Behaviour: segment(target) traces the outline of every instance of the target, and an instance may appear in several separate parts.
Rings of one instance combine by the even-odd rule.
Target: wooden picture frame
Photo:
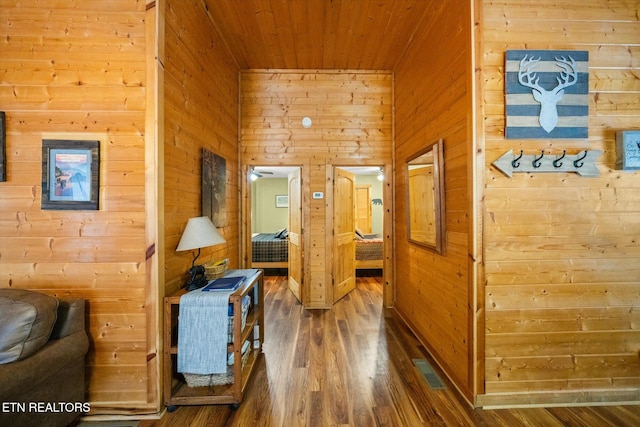
[[[201,189],[202,216],[208,216],[217,229],[227,226],[226,205],[226,159],[202,147],[202,166]]]
[[[445,191],[444,168],[444,139],[439,139],[407,159],[405,165],[407,220],[407,238],[410,243],[422,246],[439,254],[444,255],[446,245],[445,238]]]
[[[589,105],[589,51],[545,50],[507,50],[505,54],[505,139],[588,139]]]
[[[42,149],[42,209],[49,210],[98,210],[100,154],[99,141],[89,140],[43,140]]]
[[[6,116],[4,111],[0,111],[0,182],[6,182]]]

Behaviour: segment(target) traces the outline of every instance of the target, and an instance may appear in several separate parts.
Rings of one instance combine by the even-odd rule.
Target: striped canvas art
[[[506,55],[506,130],[505,134],[507,139],[588,138],[588,73],[588,51],[530,50],[507,50]]]

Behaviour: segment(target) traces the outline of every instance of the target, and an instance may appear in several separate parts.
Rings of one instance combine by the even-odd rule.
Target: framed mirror
[[[423,246],[442,254],[444,251],[445,221],[444,162],[444,154],[443,140],[440,139],[406,160],[407,206],[408,220],[407,224],[408,232],[408,241]]]

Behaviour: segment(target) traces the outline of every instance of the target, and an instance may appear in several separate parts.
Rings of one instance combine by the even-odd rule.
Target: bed
[[[257,233],[252,236],[252,268],[288,268],[288,234],[286,229],[273,233]],[[383,239],[377,234],[366,234],[356,233],[356,269],[379,269],[383,268]]]
[[[364,234],[356,232],[356,269],[378,269],[383,268],[383,239],[377,234]]]
[[[286,228],[273,233],[257,233],[252,236],[252,268],[288,268],[288,234]]]

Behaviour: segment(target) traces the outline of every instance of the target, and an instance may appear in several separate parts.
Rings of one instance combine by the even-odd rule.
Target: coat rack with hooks
[[[566,149],[561,153],[553,153],[549,151],[541,150],[535,154],[525,154],[521,149],[516,155],[513,150],[509,150],[491,164],[509,177],[512,177],[513,173],[520,172],[574,172],[581,176],[592,177],[599,176],[599,170],[596,165],[596,161],[603,152],[599,150],[583,150],[575,154],[567,154]]]

